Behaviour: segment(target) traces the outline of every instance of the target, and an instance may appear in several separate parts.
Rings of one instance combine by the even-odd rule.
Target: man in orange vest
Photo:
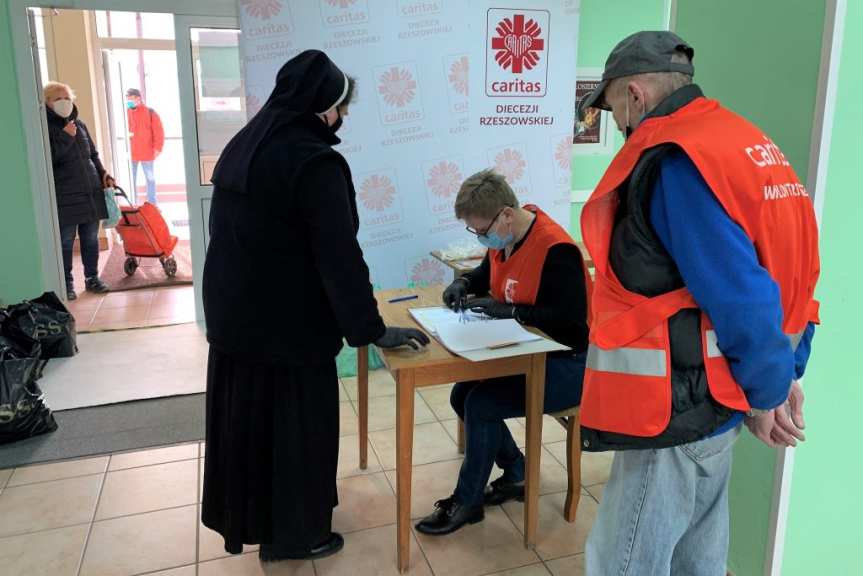
[[[729,534],[727,495],[734,442],[744,420],[753,434],[770,446],[792,446],[803,439],[802,392],[798,384],[808,359],[818,307],[813,295],[819,272],[816,223],[811,200],[779,147],[756,126],[706,97],[692,81],[694,49],[671,32],[640,32],[621,41],[608,58],[601,84],[578,105],[581,116],[591,107],[610,110],[626,140],[582,211],[583,238],[596,266],[588,355],[581,409],[583,447],[589,451],[616,450],[612,471],[586,550],[586,574],[725,575]]]
[[[131,143],[131,154],[133,173],[133,188],[137,188],[137,176],[139,164],[143,169],[146,183],[147,201],[156,205],[156,186],[153,167],[155,159],[160,155],[164,144],[164,132],[162,123],[159,116],[155,111],[144,104],[141,93],[138,89],[131,88],[126,91],[127,113],[127,118]]]
[[[587,297],[590,281],[581,253],[567,232],[540,209],[532,204],[521,207],[511,187],[500,174],[485,170],[471,176],[462,185],[455,203],[455,216],[469,224],[467,228],[489,251],[479,267],[454,281],[443,293],[444,304],[456,312],[468,309],[496,319],[513,319],[522,324],[536,327],[571,349],[549,354],[546,363],[544,412],[556,412],[579,405],[587,345]],[[525,415],[525,381],[523,375],[483,381],[459,382],[453,388],[449,402],[465,425],[466,441],[465,453],[454,492],[451,497],[436,502],[434,512],[416,524],[417,531],[430,535],[448,534],[484,519],[484,506],[496,506],[508,501],[524,499],[524,458],[503,419]],[[495,463],[504,473],[487,487]]]

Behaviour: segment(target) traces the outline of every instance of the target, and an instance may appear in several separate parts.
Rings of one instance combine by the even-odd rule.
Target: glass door
[[[199,323],[204,321],[201,296],[203,265],[208,241],[208,216],[213,187],[210,181],[213,169],[225,145],[244,125],[246,120],[244,88],[241,71],[239,45],[240,30],[236,19],[223,17],[178,17],[174,19],[178,68],[186,179],[197,317]]]

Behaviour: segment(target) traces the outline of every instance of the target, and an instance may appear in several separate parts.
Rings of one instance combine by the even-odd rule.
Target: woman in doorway
[[[48,82],[43,89],[46,110],[63,258],[67,297],[68,301],[77,299],[73,277],[73,250],[76,233],[80,240],[80,249],[85,275],[85,289],[90,292],[103,293],[108,292],[108,288],[98,275],[99,250],[98,235],[100,220],[108,217],[103,191],[113,180],[103,167],[94,143],[85,124],[79,119],[77,107],[74,103],[74,93],[68,85],[57,82]]]
[[[343,545],[343,538],[331,529],[332,510],[337,504],[336,482],[339,441],[339,406],[336,358],[344,340],[356,347],[373,343],[385,348],[407,345],[417,349],[429,342],[426,335],[415,329],[386,327],[380,317],[356,234],[359,225],[350,170],[344,158],[331,147],[341,141],[335,135],[348,111],[354,84],[323,52],[308,50],[288,61],[278,73],[275,87],[266,104],[230,142],[220,157],[212,179],[215,186],[210,215],[210,238],[204,271],[203,295],[210,351],[207,381],[207,424],[202,523],[224,536],[226,552],[241,553],[243,544],[261,543],[260,556],[263,561],[318,558],[337,552]]]

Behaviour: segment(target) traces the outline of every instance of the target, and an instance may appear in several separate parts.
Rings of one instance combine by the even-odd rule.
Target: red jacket
[[[164,143],[164,130],[159,115],[152,109],[142,104],[133,109],[127,109],[127,118],[131,143],[131,153],[132,161],[140,162],[145,161],[153,161],[161,153]]]

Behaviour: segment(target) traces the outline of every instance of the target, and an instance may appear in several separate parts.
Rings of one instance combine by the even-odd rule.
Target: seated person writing
[[[519,207],[515,194],[502,176],[487,170],[473,175],[462,184],[455,203],[455,214],[489,251],[479,267],[454,281],[443,293],[444,303],[453,310],[469,309],[496,318],[511,318],[526,326],[534,326],[573,350],[548,354],[547,358],[544,412],[549,413],[563,410],[580,404],[588,341],[587,302],[590,281],[580,251],[566,231],[536,206]],[[517,446],[503,419],[525,416],[525,377],[521,375],[482,381],[456,383],[451,394],[451,405],[465,425],[466,451],[453,496],[435,503],[435,511],[416,525],[417,531],[434,535],[449,534],[468,524],[484,520],[484,505],[498,505],[510,500],[524,500],[524,456]],[[503,475],[487,486],[494,463],[503,470]]]

